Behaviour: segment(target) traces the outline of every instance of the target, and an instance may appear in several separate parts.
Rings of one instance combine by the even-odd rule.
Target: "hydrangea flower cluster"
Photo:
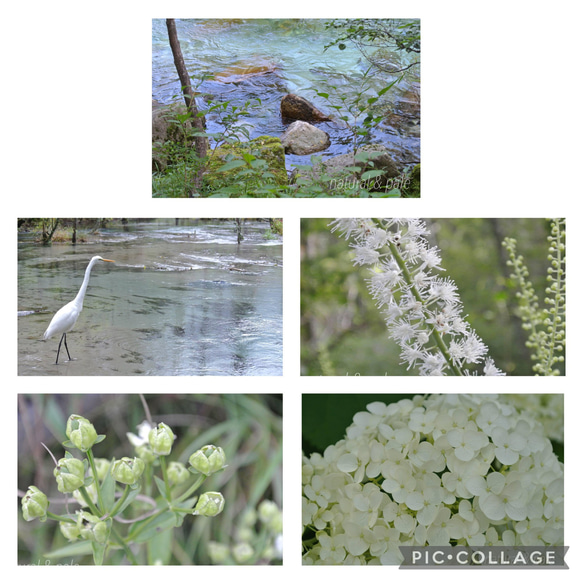
[[[304,455],[302,500],[304,535],[303,564],[400,564],[402,557],[399,546],[498,545],[561,545],[563,540],[563,464],[559,462],[541,424],[525,413],[520,413],[502,397],[477,395],[416,396],[389,405],[375,401],[355,415],[344,439],[326,449],[323,454]]]
[[[426,238],[429,233],[425,222],[419,219],[365,219],[337,219],[331,223],[332,232],[339,231],[347,240],[351,240],[355,252],[354,265],[370,266],[371,276],[368,282],[369,291],[383,313],[390,335],[400,346],[402,362],[411,367],[418,367],[420,375],[427,376],[463,375],[468,374],[467,365],[483,364],[483,374],[488,375],[503,375],[487,355],[488,349],[465,319],[462,305],[455,282],[448,278],[437,277],[435,270],[442,270],[438,247],[430,247]]]

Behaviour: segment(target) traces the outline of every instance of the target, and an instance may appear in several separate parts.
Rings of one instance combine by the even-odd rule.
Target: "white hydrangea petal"
[[[354,454],[350,453],[346,453],[341,456],[337,461],[336,465],[340,471],[348,473],[355,471],[358,467],[358,459]]]

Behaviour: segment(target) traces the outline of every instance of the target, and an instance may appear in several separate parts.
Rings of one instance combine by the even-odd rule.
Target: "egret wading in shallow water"
[[[114,262],[113,260],[105,259],[97,255],[91,259],[86,269],[84,279],[79,291],[75,298],[56,312],[42,339],[46,340],[55,335],[61,335],[61,339],[59,343],[55,365],[58,361],[61,345],[64,341],[65,348],[70,361],[71,359],[68,349],[66,338],[66,333],[72,330],[82,310],[84,297],[86,292],[92,268],[99,261],[110,262]]]

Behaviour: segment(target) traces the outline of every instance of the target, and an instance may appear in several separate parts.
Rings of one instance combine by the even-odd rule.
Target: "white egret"
[[[92,268],[98,261],[113,262],[115,261],[103,258],[99,256],[94,256],[89,263],[86,269],[83,282],[75,298],[56,312],[49,326],[44,334],[43,339],[46,340],[55,335],[61,335],[61,339],[59,343],[55,365],[58,361],[61,345],[64,340],[65,348],[70,361],[71,359],[68,349],[66,338],[66,333],[72,330],[82,310],[84,297],[86,292]]]

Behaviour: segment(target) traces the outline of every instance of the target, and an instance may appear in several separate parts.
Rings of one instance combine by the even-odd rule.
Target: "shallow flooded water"
[[[243,229],[244,239],[238,246],[234,221],[201,222],[167,219],[104,230],[78,245],[60,244],[44,247],[24,236],[19,238],[18,277],[18,375],[282,375],[282,237],[270,234],[268,222],[246,222]],[[116,263],[99,263],[93,268],[82,312],[74,329],[66,335],[72,360],[68,361],[63,346],[57,366],[55,360],[60,337],[43,341],[42,336],[55,312],[75,297],[82,282],[86,266],[93,255],[113,259]]]
[[[238,122],[249,125],[251,139],[262,135],[281,136],[289,124],[282,119],[280,113],[281,98],[288,93],[295,93],[309,100],[325,113],[339,115],[345,111],[336,112],[327,101],[317,95],[316,91],[329,93],[337,106],[358,88],[370,64],[354,46],[347,42],[344,50],[332,47],[325,51],[324,47],[338,37],[338,31],[327,29],[323,19],[222,19],[216,20],[178,19],[176,25],[186,66],[200,95],[198,105],[202,108],[213,100],[221,102],[231,101],[241,107],[250,99],[249,115]],[[371,142],[386,145],[398,166],[418,164],[420,158],[419,111],[419,67],[414,67],[384,98],[387,102],[387,119],[372,132]],[[154,19],[152,31],[152,97],[161,104],[181,99],[181,89],[169,44],[165,19]],[[352,150],[352,135],[338,119],[316,125],[330,135],[331,145],[327,150],[318,154],[325,157],[339,155]],[[372,76],[367,94],[371,97],[402,75],[385,73]],[[386,57],[395,68],[405,67],[417,58],[402,51],[386,51]],[[285,160],[288,170],[298,165],[310,164],[310,156],[288,155]],[[217,115],[207,114],[207,129],[211,132],[222,131],[223,127],[216,122]],[[397,113],[400,120],[409,120],[405,125],[395,122]],[[214,75],[213,79],[200,82],[204,75]],[[262,102],[255,108],[257,98]]]

